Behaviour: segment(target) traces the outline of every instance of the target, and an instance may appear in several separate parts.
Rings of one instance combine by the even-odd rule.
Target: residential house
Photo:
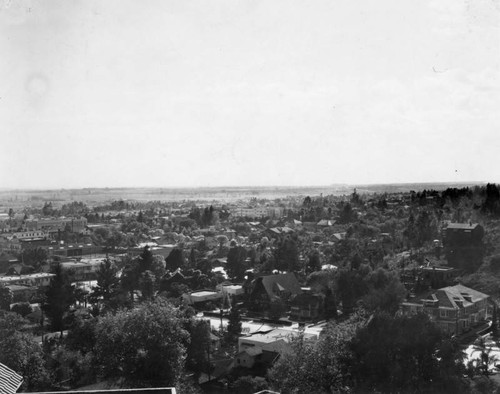
[[[61,262],[61,268],[66,271],[69,272],[73,280],[78,281],[82,281],[95,280],[98,271],[104,259],[83,259],[79,261],[69,262]]]
[[[331,220],[323,219],[316,224],[317,227],[321,227],[324,228],[333,226],[335,224],[335,220]]]
[[[303,335],[305,340],[313,340],[317,339],[317,335],[310,333],[304,333],[300,334],[299,331],[295,331],[283,329],[274,329],[266,332],[260,332],[246,336],[242,336],[238,338],[238,351],[241,352],[247,349],[254,349],[259,348],[264,352],[273,352],[281,354],[289,350],[290,343],[293,338]]]
[[[8,240],[6,237],[0,237],[0,252],[11,253],[17,253],[21,251],[22,249],[21,241],[17,239],[12,239],[10,236]]]
[[[425,284],[430,286],[433,289],[438,289],[447,286],[451,286],[458,275],[460,271],[457,269],[452,267],[434,266],[421,267],[422,277]]]
[[[290,319],[293,320],[312,321],[317,320],[323,315],[323,310],[324,300],[322,296],[313,294],[303,293],[295,296],[291,301],[291,308]]]
[[[424,298],[411,300],[402,303],[400,311],[404,314],[415,314],[421,312],[427,313],[439,326],[444,332],[450,335],[461,334],[470,330],[472,326],[485,321],[488,315],[487,306],[489,296],[483,293],[459,284],[460,285],[450,286],[429,292]]]
[[[443,233],[443,243],[445,255],[449,265],[457,267],[471,272],[481,264],[485,250],[483,242],[484,230],[482,226],[476,223],[448,223]]]
[[[258,277],[252,281],[249,291],[249,299],[251,308],[255,310],[267,310],[272,300],[280,299],[283,301],[288,301],[291,297],[302,293],[300,285],[294,273],[283,273],[285,274],[270,275]]]
[[[471,245],[476,245],[481,244],[484,233],[484,228],[480,225],[476,223],[448,223],[446,228],[444,229],[443,238],[443,244],[446,246],[464,246],[464,244]]]
[[[281,227],[274,227],[267,229],[266,234],[271,237],[275,238],[279,238],[286,235],[291,234],[295,232],[292,228],[285,226]]]
[[[334,233],[331,238],[331,240],[335,243],[339,242],[340,241],[345,239],[347,234],[346,232],[343,232],[339,233]]]
[[[22,302],[29,302],[36,297],[38,293],[38,289],[37,287],[22,285],[12,284],[5,287],[11,290],[13,297],[13,303]]]

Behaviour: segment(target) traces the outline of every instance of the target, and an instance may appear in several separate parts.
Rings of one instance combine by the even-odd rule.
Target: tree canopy
[[[55,275],[47,288],[45,295],[45,300],[42,306],[43,310],[50,319],[50,324],[53,331],[62,331],[64,328],[64,315],[69,309],[74,302],[74,291],[69,278],[65,271],[64,272],[60,264],[58,264],[54,267],[53,272]]]
[[[101,318],[96,327],[96,337],[95,356],[102,377],[109,378],[122,379],[136,386],[140,385],[145,387],[162,385],[175,386],[179,381],[184,365],[189,334],[182,326],[182,317],[179,311],[166,301],[159,299],[153,302],[143,303],[140,308],[119,311],[115,314],[108,314]]]

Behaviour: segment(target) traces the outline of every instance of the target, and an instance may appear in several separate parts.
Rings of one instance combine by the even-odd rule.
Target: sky
[[[285,186],[376,183],[500,181],[498,158],[500,147],[500,0],[133,0],[0,0],[0,188],[75,188],[86,187]]]

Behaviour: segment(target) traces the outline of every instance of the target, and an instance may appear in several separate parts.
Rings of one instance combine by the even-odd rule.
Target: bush
[[[500,269],[500,255],[495,255],[491,257],[490,264],[490,269],[495,272],[498,272]]]

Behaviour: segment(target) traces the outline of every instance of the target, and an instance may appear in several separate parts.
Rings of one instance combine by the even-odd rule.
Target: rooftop
[[[445,287],[432,292],[426,298],[421,300],[421,302],[430,301],[439,302],[438,307],[458,309],[462,306],[465,307],[488,298],[490,296],[460,284],[458,285]]]
[[[274,329],[266,333],[257,333],[245,338],[250,339],[263,343],[272,343],[279,340],[283,340],[288,343],[292,338],[299,335],[298,331],[287,330],[283,329]],[[314,339],[318,337],[311,333],[304,333],[304,339]]]
[[[480,225],[477,223],[448,223],[447,228],[448,229],[455,229],[468,230],[472,230],[478,227]]]

